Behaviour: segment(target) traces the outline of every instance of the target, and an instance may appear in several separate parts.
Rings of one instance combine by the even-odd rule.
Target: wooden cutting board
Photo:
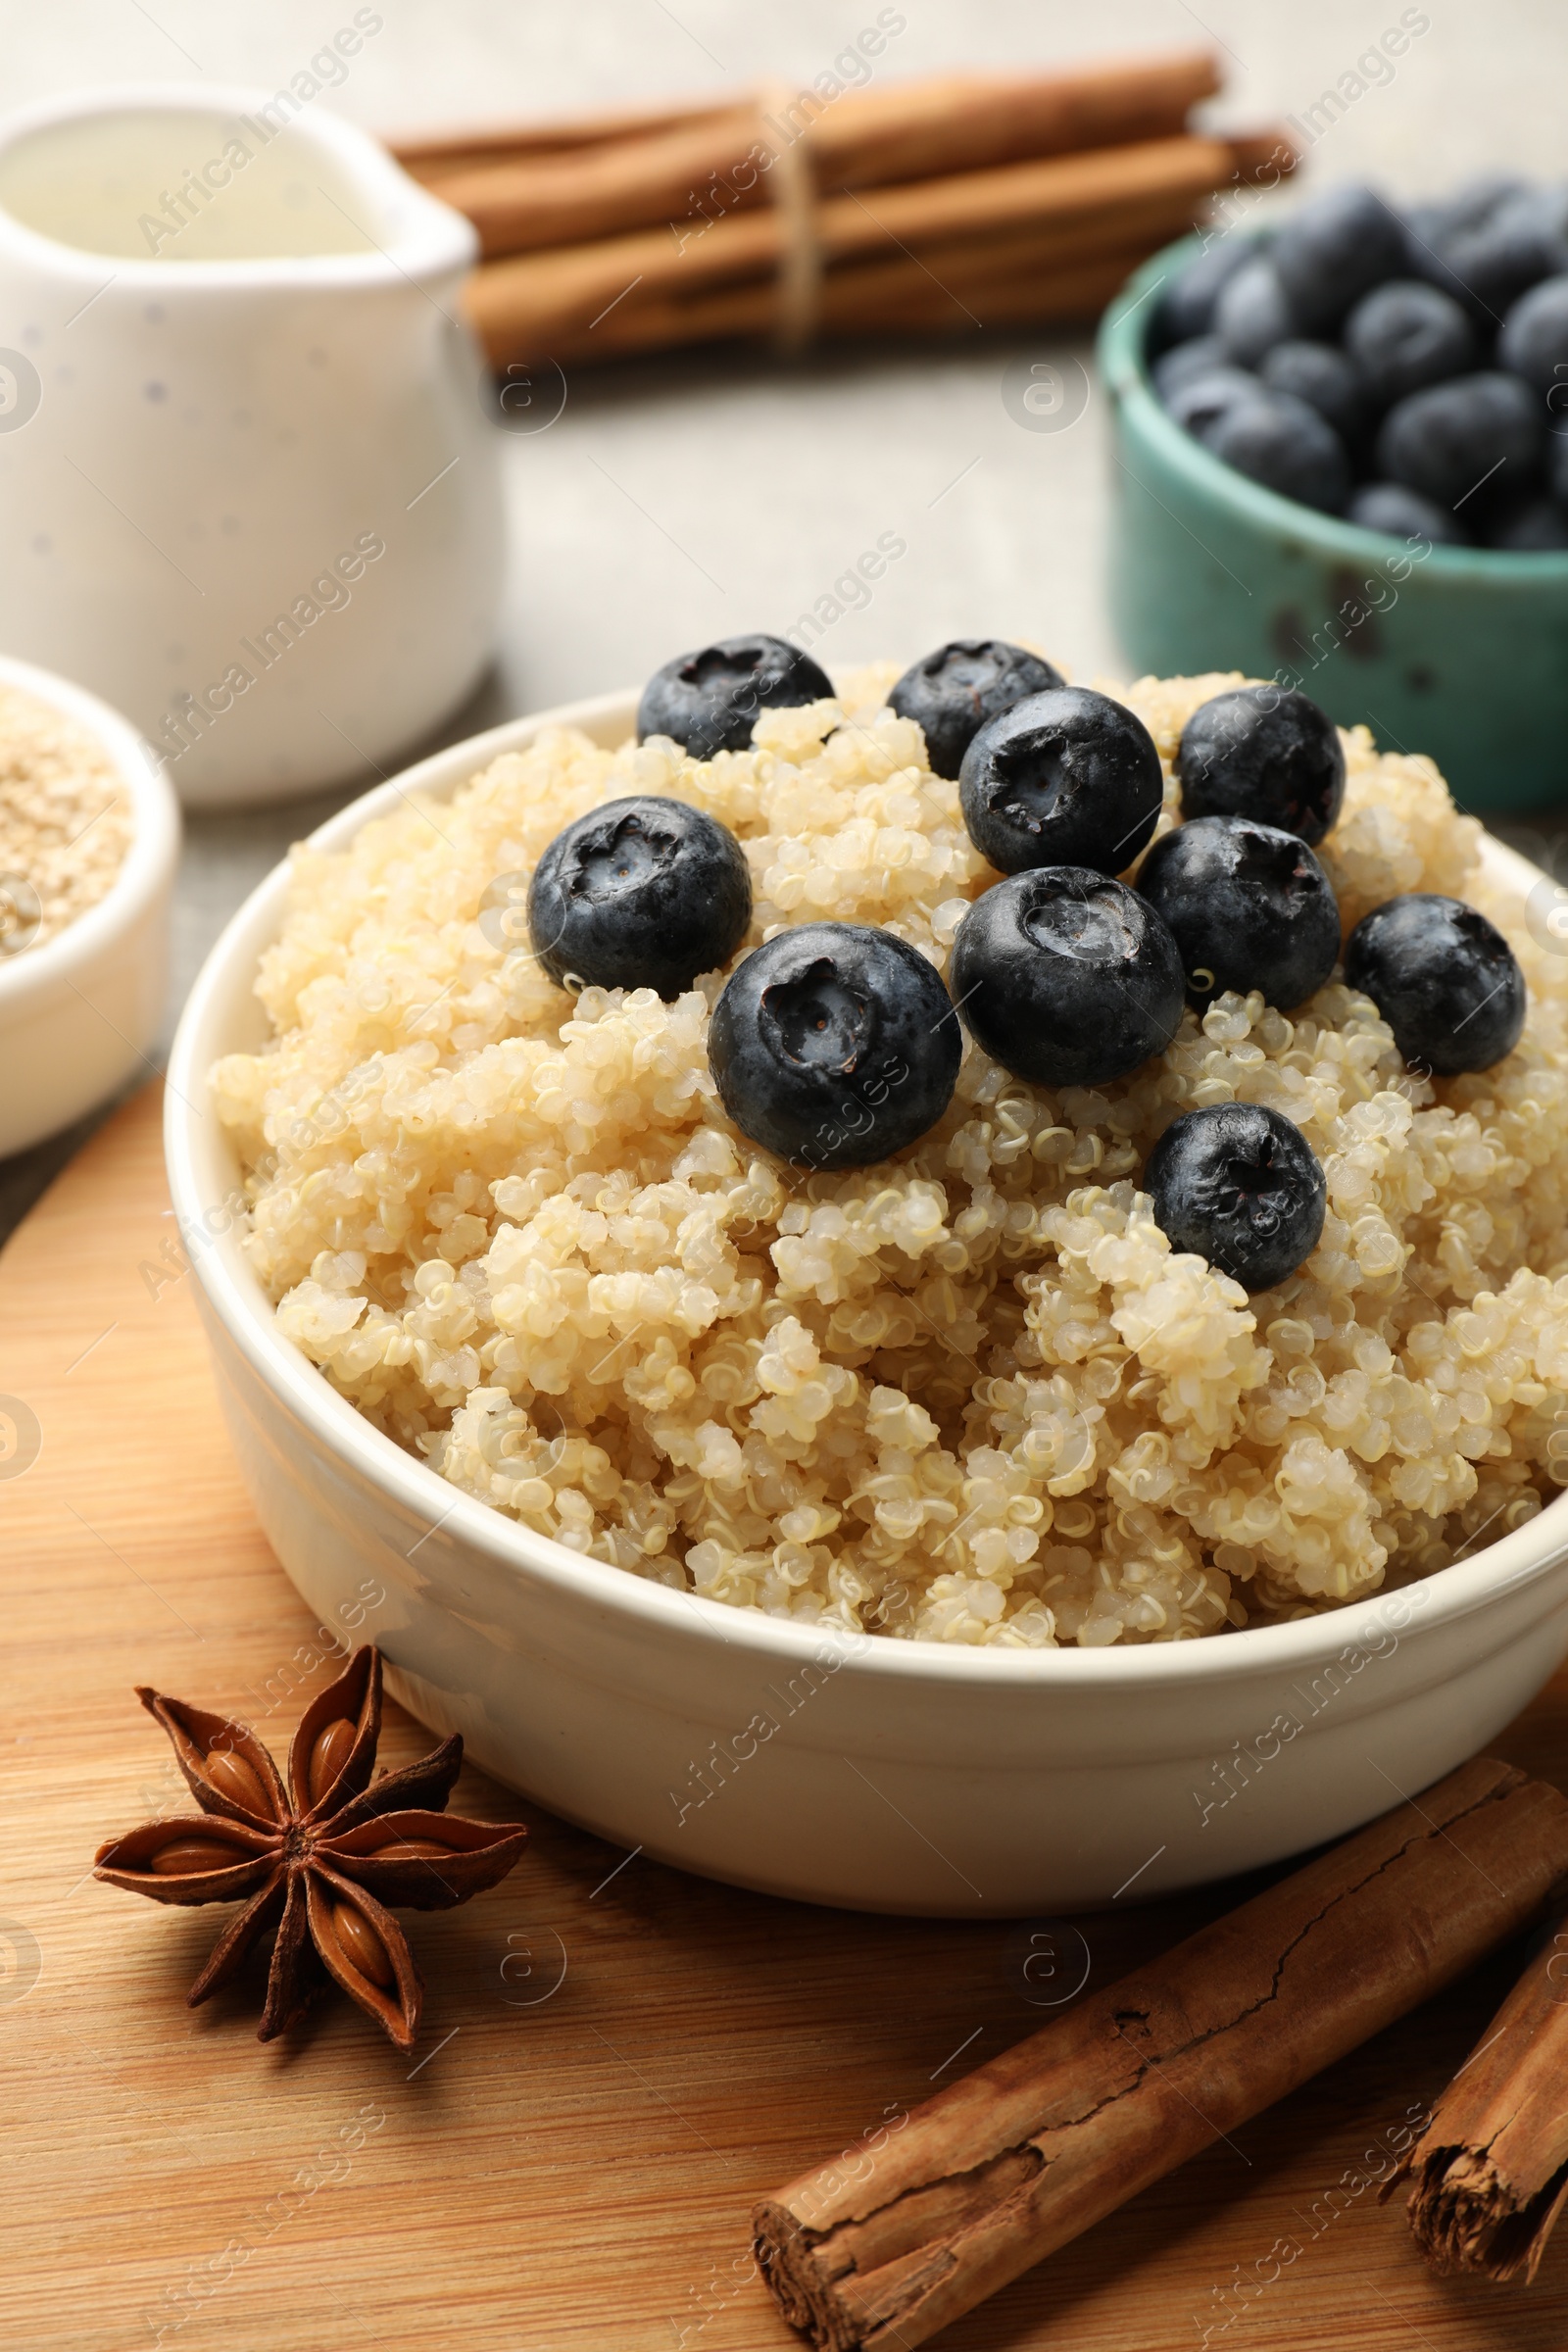
[[[1046,2020],[1022,1980],[1016,1928],[853,1917],[736,1892],[621,1854],[467,1771],[453,1799],[463,1812],[533,1823],[531,1857],[501,1889],[411,1929],[429,1990],[419,2052],[401,2059],[359,2013],[334,1996],[284,2045],[254,2041],[260,1985],[248,1980],[193,2014],[182,1999],[223,1915],[141,1904],[85,1877],[97,1842],[182,1796],[164,1738],[131,1695],[140,1681],[249,1719],[281,1753],[298,1713],[329,1675],[323,1641],[260,1535],[228,1452],[164,1186],[155,1089],[122,1111],[58,1181],[0,1257],[0,1407],[19,1436],[0,1443],[0,2339],[34,2352],[312,2352],[380,2346],[404,2352],[774,2352],[795,2342],[753,2274],[747,2234],[751,2201]],[[1506,1955],[1102,2224],[940,2339],[956,2352],[1192,2352],[1200,2346],[1351,2352],[1559,2352],[1568,2336],[1568,2225],[1530,2290],[1436,2281],[1413,2254],[1399,2204],[1379,2206],[1380,2139],[1438,2091],[1475,2039],[1510,1974]],[[1098,1984],[1183,1935],[1236,1897],[1236,1888],[1078,1921]],[[1530,1768],[1568,1782],[1568,1683],[1561,1679],[1496,1746]],[[392,1708],[382,1756],[401,1764],[431,1742]]]

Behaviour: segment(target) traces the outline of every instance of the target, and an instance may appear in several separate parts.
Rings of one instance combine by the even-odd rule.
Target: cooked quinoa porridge
[[[954,784],[929,771],[919,727],[887,709],[891,663],[840,679],[838,701],[761,712],[752,749],[695,761],[664,739],[608,754],[566,730],[498,760],[448,802],[378,818],[344,852],[296,851],[286,922],[257,980],[274,1041],[218,1064],[215,1096],[249,1171],[249,1254],[286,1335],[371,1422],[461,1489],[584,1555],[721,1602],[902,1638],[1030,1646],[1166,1641],[1311,1614],[1432,1571],[1531,1518],[1555,1492],[1568,1425],[1568,960],[1544,952],[1478,870],[1479,832],[1424,758],[1378,754],[1364,728],[1348,733],[1345,810],[1320,848],[1346,930],[1396,893],[1467,898],[1504,930],[1530,984],[1524,1037],[1492,1070],[1434,1081],[1407,1069],[1372,1002],[1333,980],[1291,1015],[1227,993],[1126,1080],[1054,1093],[1012,1077],[967,1038],[956,1094],[935,1128],[890,1162],[811,1176],[749,1145],[720,1108],[706,1049],[720,974],[667,1004],[651,991],[558,988],[504,912],[561,828],[606,800],[650,792],[689,802],[734,830],[751,863],[754,948],[790,924],[830,920],[888,927],[945,970],[959,921],[996,875],[968,840]],[[1328,1182],[1322,1238],[1298,1273],[1259,1296],[1169,1244],[1139,1186],[1147,1154],[1179,1112],[1234,1100],[1274,1108],[1301,1128]],[[1209,676],[1106,688],[1150,728],[1168,771],[1162,836],[1178,813],[1168,766],[1187,717],[1235,679]]]

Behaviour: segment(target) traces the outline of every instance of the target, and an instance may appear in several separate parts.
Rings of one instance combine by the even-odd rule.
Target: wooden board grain
[[[460,1912],[413,1921],[412,1938],[430,1986],[419,2052],[401,2059],[348,2004],[329,1999],[285,2045],[256,2043],[254,1979],[192,2014],[182,1999],[223,1913],[174,1913],[99,1886],[85,1875],[100,1838],[181,1800],[165,1740],[130,1692],[140,1681],[249,1718],[277,1748],[330,1670],[327,1646],[261,1538],[229,1456],[165,1192],[154,1093],[130,1104],[66,1172],[0,1257],[0,1427],[22,1432],[0,1448],[0,2340],[37,2352],[307,2352],[386,2345],[408,2352],[776,2352],[793,2342],[752,2271],[746,2220],[753,2198],[871,2130],[1050,2015],[1027,1997],[1018,1928],[843,1916],[727,1890],[623,1855],[467,1772],[453,1800],[464,1811],[534,1824],[534,1849],[511,1882]],[[1431,2278],[1375,2183],[1390,2132],[1439,2090],[1499,1998],[1515,1955],[1505,1956],[1055,2256],[941,2339],[954,2352],[1558,2352],[1568,2336],[1568,2228],[1528,2291]],[[1076,1922],[1100,1984],[1227,1905],[1235,1888]],[[1497,1747],[1529,1768],[1568,1781],[1568,1683],[1561,1678]],[[392,1708],[382,1754],[399,1764],[430,1742]]]

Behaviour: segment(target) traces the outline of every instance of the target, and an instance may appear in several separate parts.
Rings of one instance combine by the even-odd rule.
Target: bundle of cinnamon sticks
[[[1192,225],[1217,190],[1278,179],[1296,161],[1282,132],[1219,138],[1187,130],[1189,110],[1220,88],[1213,57],[1194,51],[1030,75],[959,74],[844,88],[833,74],[803,89],[783,85],[729,104],[399,144],[404,169],[475,222],[484,258],[468,288],[469,313],[494,366],[589,360],[734,337],[765,336],[798,350],[822,336],[970,331],[980,326],[1059,321],[1094,316],[1147,255]]]

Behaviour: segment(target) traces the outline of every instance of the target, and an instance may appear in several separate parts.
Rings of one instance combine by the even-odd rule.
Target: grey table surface
[[[448,743],[512,714],[639,681],[673,651],[747,627],[784,628],[886,530],[909,551],[813,650],[831,667],[888,655],[906,661],[956,633],[992,633],[1037,640],[1079,678],[1123,673],[1104,611],[1101,565],[1108,462],[1098,397],[1065,432],[1023,431],[1002,401],[1003,372],[1018,356],[1089,359],[1083,340],[969,332],[967,339],[898,348],[837,350],[787,365],[746,354],[677,358],[572,375],[564,412],[546,432],[502,436],[513,563],[491,676],[435,740]],[[1309,181],[1368,175],[1406,195],[1435,190],[1490,166],[1560,176],[1568,15],[1549,0],[1317,0],[1310,12],[1262,0],[1129,0],[1098,12],[1051,0],[900,0],[904,24],[876,69],[880,77],[963,66],[1038,66],[1116,50],[1213,45],[1227,74],[1216,121],[1301,120],[1327,90],[1339,93],[1338,118],[1308,143]],[[574,7],[494,0],[380,0],[380,22],[329,102],[381,135],[646,103],[780,79],[808,84],[878,13],[868,0],[591,0]],[[7,99],[13,106],[92,84],[286,82],[354,13],[339,0],[241,0],[218,12],[198,0],[80,0],[56,11],[0,0]],[[287,848],[374,776],[328,794],[259,810],[189,818],[176,904],[167,1040],[195,971],[229,913]],[[9,1230],[86,1134],[91,1124],[0,1165],[0,1236]],[[1543,824],[1498,829],[1553,864],[1568,834]],[[1412,35],[1396,67],[1371,47],[1390,24]]]

